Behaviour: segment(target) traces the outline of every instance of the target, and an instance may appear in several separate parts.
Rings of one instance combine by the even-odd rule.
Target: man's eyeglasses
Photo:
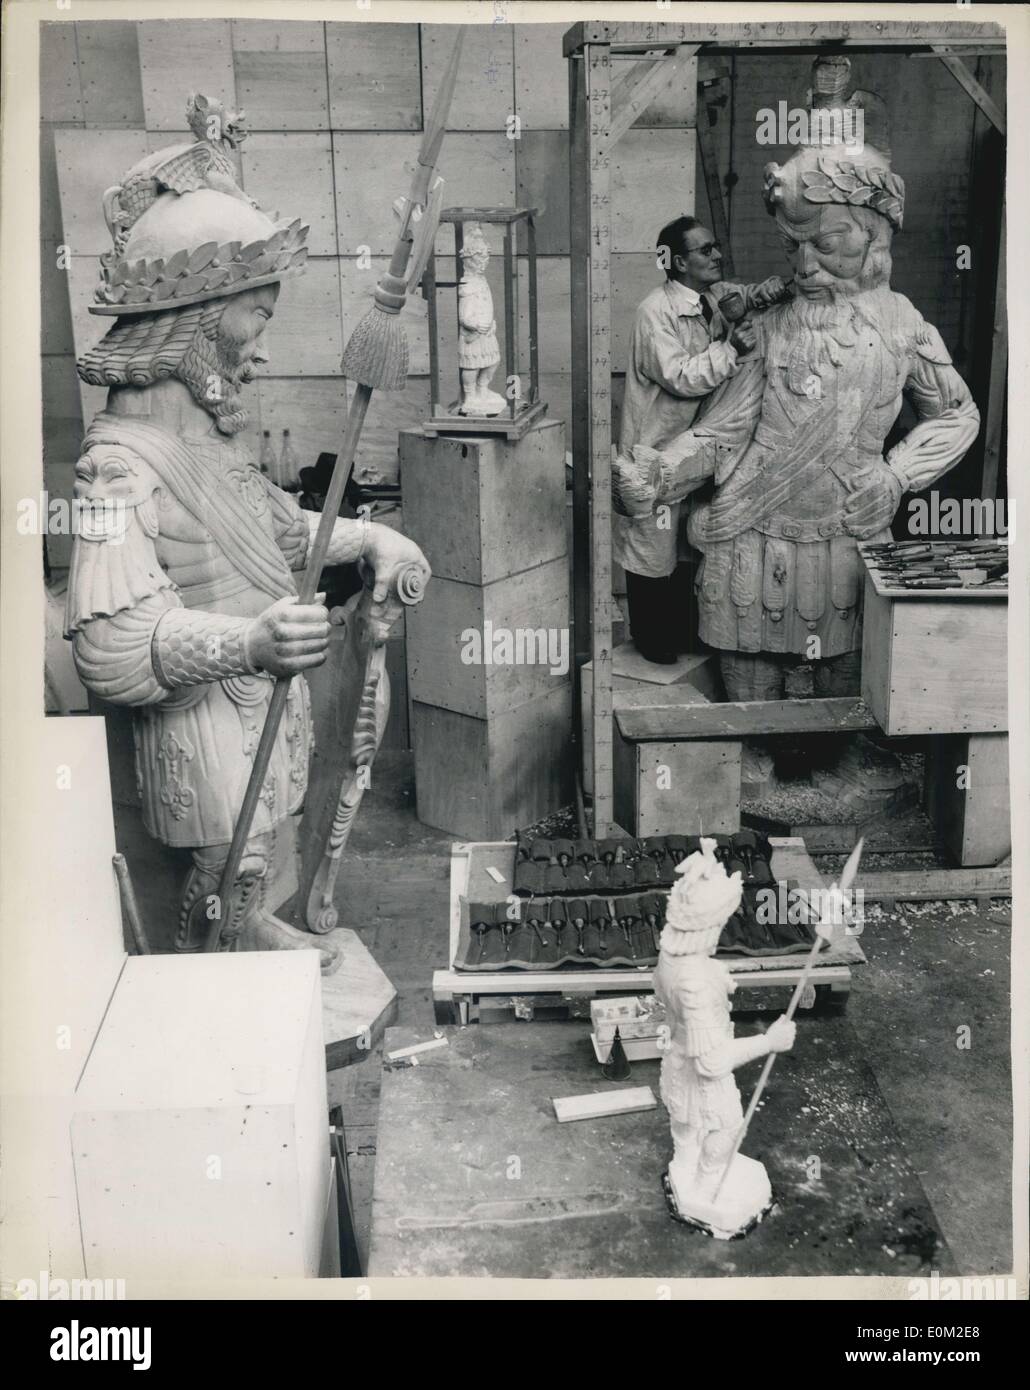
[[[693,247],[687,248],[687,254],[697,253],[707,258],[712,255],[713,251],[718,251],[721,256],[722,248],[721,243],[716,240]]]

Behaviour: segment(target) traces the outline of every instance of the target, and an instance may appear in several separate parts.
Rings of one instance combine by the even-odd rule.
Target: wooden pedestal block
[[[668,703],[706,702],[720,698],[718,659],[713,653],[684,655],[676,664],[665,667],[647,662],[639,656],[632,642],[624,642],[613,648],[613,710],[635,707],[650,707]],[[583,791],[589,795],[593,794],[593,748],[592,744],[593,710],[593,662],[586,662],[581,670],[580,732],[583,772]]]
[[[998,864],[1011,850],[1008,754],[1008,736],[1004,734],[957,736],[934,739],[928,749],[926,769],[926,802],[928,812],[944,845],[960,866],[984,866]]]
[[[408,674],[412,700],[483,719],[500,716],[569,684],[572,655],[569,628],[569,575],[565,557],[482,586],[433,577],[424,600],[406,613]]]
[[[428,438],[420,429],[400,432],[400,456],[406,533],[421,546],[431,565],[435,580],[448,579],[470,584],[487,584],[566,556],[565,428],[561,421],[544,421],[516,442],[493,436]]]
[[[571,686],[565,685],[487,720],[413,701],[412,710],[418,817],[427,824],[466,838],[503,839],[572,801],[571,728]]]
[[[740,830],[740,802],[742,743],[730,740],[634,742],[622,737],[617,724],[614,733],[614,810],[616,822],[631,835],[721,833]]]
[[[9,934],[0,983],[0,1089],[3,1095],[4,1148],[0,1179],[2,1213],[4,1279],[35,1278],[45,1269],[56,1278],[79,1279],[85,1274],[68,1128],[78,1082],[126,963],[118,888],[112,862],[115,846],[104,724],[98,717],[41,718],[37,708],[5,750],[9,800],[3,839],[5,924]]]
[[[318,958],[312,951],[129,958],[78,1087],[71,1137],[87,1276],[188,1281],[192,1278],[315,1277],[318,1273],[328,1192],[328,1123]]]
[[[892,736],[938,733],[987,733],[1007,730],[1007,601],[1003,597],[898,597],[883,592],[871,575],[866,576],[862,668],[862,696],[885,733]]]

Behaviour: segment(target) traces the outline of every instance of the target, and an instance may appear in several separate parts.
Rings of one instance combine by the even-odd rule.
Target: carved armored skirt
[[[863,569],[854,539],[841,533],[825,539],[799,541],[784,533],[789,523],[776,535],[750,529],[729,540],[707,544],[697,583],[700,637],[712,647],[755,653],[794,653],[812,659],[826,659],[860,648],[862,640],[861,613]]]
[[[470,333],[463,330],[459,338],[458,347],[459,366],[463,369],[478,369],[496,365],[500,359],[500,349],[495,329],[484,333]]]
[[[672,1121],[709,1131],[740,1126],[743,1118],[740,1094],[732,1073],[713,1079],[700,1076],[693,1058],[685,1056],[674,1048],[663,1056],[660,1078],[660,1094]]]
[[[201,847],[229,843],[245,793],[274,683],[264,676],[243,676],[182,691],[180,700],[135,711],[136,766],[146,831],[167,845],[178,847]],[[303,676],[291,682],[286,708],[254,818],[253,835],[264,833],[301,808],[305,792],[312,741],[309,692]]]

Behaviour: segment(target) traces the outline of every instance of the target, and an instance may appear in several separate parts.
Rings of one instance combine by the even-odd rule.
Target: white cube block
[[[79,1087],[72,1125],[72,1144],[87,1276],[172,1280],[212,1278],[317,1276],[327,1200],[328,1120],[318,954],[311,951],[129,958]]]

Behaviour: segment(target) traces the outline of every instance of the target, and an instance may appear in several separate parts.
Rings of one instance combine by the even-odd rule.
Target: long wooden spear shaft
[[[743,1142],[774,1064],[777,1054],[770,1052],[767,1056],[729,1157],[713,1196],[713,1202],[717,1201],[738,1152]],[[827,910],[823,915],[823,921],[832,920],[833,907],[836,901],[844,902],[844,895],[850,888],[856,875],[863,847],[863,839],[859,839],[848,860],[841,875],[840,884],[831,886],[828,896]],[[792,1020],[821,948],[822,937],[816,932],[814,940],[784,1017],[788,1020]]]
[[[298,603],[304,605],[314,600],[373,390],[402,388],[407,377],[408,349],[398,317],[406,297],[405,274],[412,248],[412,227],[416,211],[427,203],[455,86],[465,27],[459,25],[452,53],[424,130],[410,191],[388,270],[377,287],[375,305],[358,324],[349,341],[343,359],[344,375],[357,384],[348,414],[343,446],[334,468],[315,537],[299,586]],[[220,913],[229,919],[233,890],[282,719],[292,676],[277,677],[219,887]],[[222,916],[213,919],[205,943],[205,951],[217,951],[221,937]]]

